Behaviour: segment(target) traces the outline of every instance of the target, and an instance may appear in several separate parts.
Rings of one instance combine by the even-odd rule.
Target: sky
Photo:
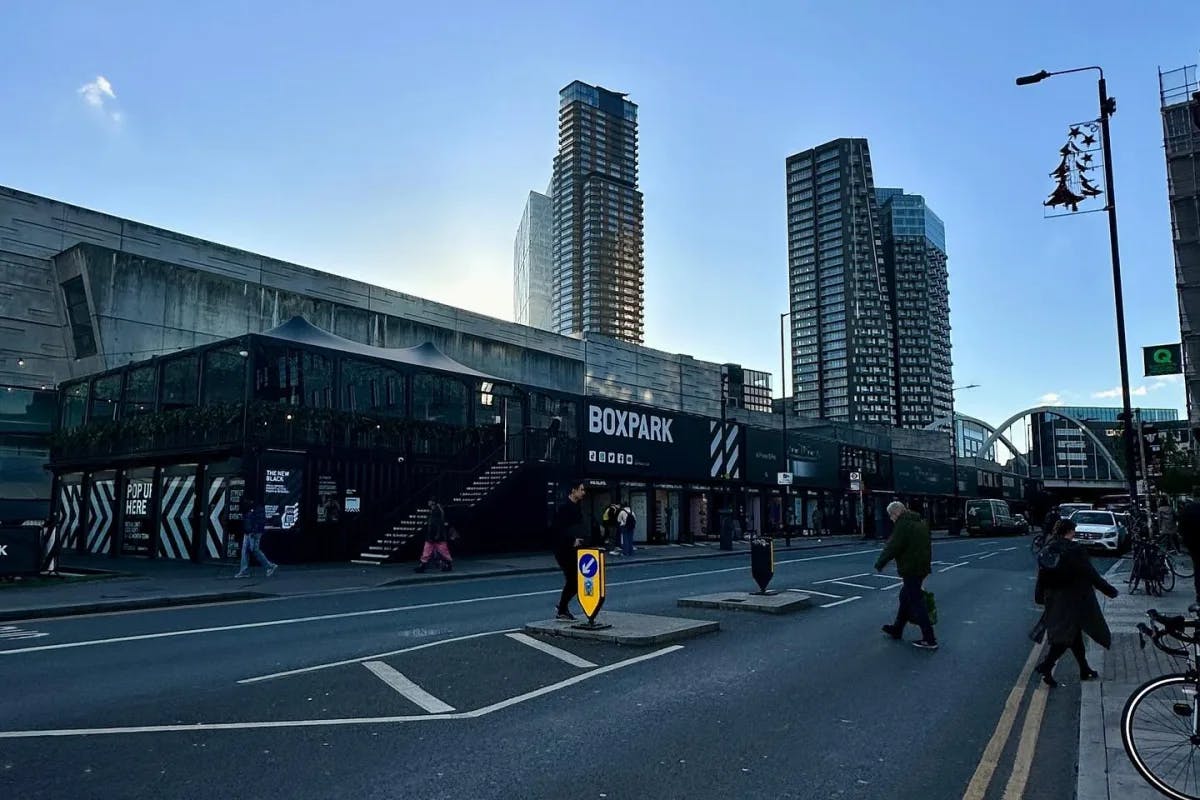
[[[1200,3],[982,3],[831,0],[824,2],[366,2],[91,2],[6,0],[5,68],[0,73],[0,184],[512,320],[512,243],[529,189],[545,190],[556,146],[558,90],[575,78],[626,93],[639,105],[640,187],[645,197],[646,343],[654,348],[773,372],[779,390],[779,314],[787,309],[787,247],[784,167],[786,156],[844,135],[869,138],[876,184],[921,194],[946,223],[956,385],[980,384],[957,394],[959,410],[996,424],[1029,405],[1119,405],[1119,380],[1106,214],[1045,219],[1043,205],[1069,124],[1097,117],[1095,72],[1064,76],[1019,89],[1012,80],[1019,74],[1101,64],[1118,104],[1112,132],[1133,401],[1146,407],[1185,407],[1181,383],[1141,378],[1141,346],[1179,341],[1159,102],[1158,67],[1168,70],[1200,61]]]

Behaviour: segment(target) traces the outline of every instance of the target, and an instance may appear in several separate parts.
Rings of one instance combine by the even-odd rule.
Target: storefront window
[[[343,359],[341,366],[343,409],[357,413],[374,414],[391,417],[403,417],[405,413],[405,377],[402,372],[388,367],[350,359]]]
[[[196,406],[198,398],[198,372],[199,360],[197,355],[193,354],[165,361],[162,370],[161,409],[166,411]]]
[[[301,405],[316,408],[328,408],[333,406],[333,361],[318,352],[270,347],[265,349],[262,362],[256,373],[256,396],[264,400],[292,405]]]
[[[71,430],[83,425],[88,402],[88,383],[84,381],[64,386],[63,390],[63,399],[60,423],[63,429]]]
[[[465,427],[467,423],[467,390],[464,383],[452,378],[429,374],[420,374],[413,377],[413,416],[415,420],[435,422],[461,427]]]
[[[116,374],[96,379],[93,383],[91,393],[91,404],[89,418],[89,422],[110,421],[116,418],[121,389],[121,374]]]
[[[154,366],[145,366],[133,369],[128,373],[123,397],[121,416],[125,419],[140,414],[153,413],[155,404],[155,376],[156,370]]]
[[[572,439],[576,437],[576,423],[575,402],[567,400],[563,400],[542,393],[532,393],[531,398],[531,406],[530,424],[536,430],[548,430],[554,423],[555,417],[559,420],[557,434],[564,438]]]
[[[206,353],[204,357],[203,405],[228,404],[243,403],[247,356],[240,355],[247,352],[240,343],[230,347],[213,350]]]

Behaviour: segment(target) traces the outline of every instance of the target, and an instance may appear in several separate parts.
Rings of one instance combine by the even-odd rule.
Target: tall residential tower
[[[638,186],[637,106],[624,95],[576,81],[560,91],[559,148],[554,160],[552,205],[553,219],[552,251],[553,265],[552,325],[555,332],[567,335],[596,334],[641,344],[644,336],[643,231],[643,198]]]
[[[950,416],[952,409],[952,371],[947,257],[944,224],[919,195],[905,194],[902,189],[880,189],[876,191],[880,211],[884,261],[893,312],[892,344],[896,383],[897,426],[909,428],[923,428],[936,420]]]
[[[854,422],[894,424],[896,417],[892,295],[884,265],[879,217],[868,144],[864,138],[842,138],[789,157],[786,163],[792,360],[795,412],[807,416]]]
[[[530,191],[514,243],[514,320],[518,323],[548,331],[552,330],[551,297],[553,279],[551,198],[546,194]]]

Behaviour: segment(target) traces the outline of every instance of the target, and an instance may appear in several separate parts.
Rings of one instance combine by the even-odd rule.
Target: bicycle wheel
[[[1137,772],[1158,791],[1175,800],[1200,800],[1200,736],[1196,736],[1197,724],[1197,679],[1180,674],[1161,676],[1142,685],[1129,698],[1121,715],[1121,729],[1124,748]]]
[[[1162,557],[1165,563],[1162,567],[1162,578],[1160,583],[1164,591],[1169,592],[1174,590],[1176,582],[1176,574],[1174,570],[1174,560],[1171,556],[1164,553]]]
[[[1171,557],[1171,562],[1172,570],[1176,576],[1182,579],[1187,579],[1192,578],[1195,572],[1195,567],[1193,562],[1189,555],[1184,552],[1181,552]]]

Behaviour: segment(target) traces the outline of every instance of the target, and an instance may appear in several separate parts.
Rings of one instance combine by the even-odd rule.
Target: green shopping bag
[[[923,590],[923,598],[931,624],[936,625],[938,622],[938,613],[935,596],[933,592],[927,590]]]

